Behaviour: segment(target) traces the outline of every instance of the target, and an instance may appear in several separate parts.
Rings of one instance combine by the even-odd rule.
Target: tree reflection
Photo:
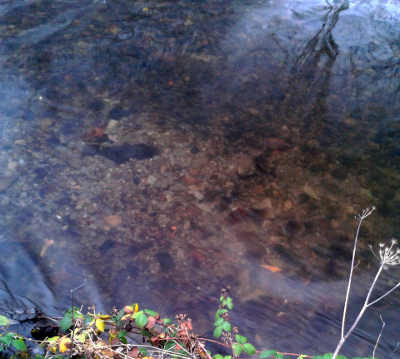
[[[319,119],[327,114],[327,96],[331,93],[330,88],[333,67],[339,54],[339,48],[331,34],[339,19],[339,13],[349,8],[349,3],[346,1],[337,1],[333,4],[327,3],[327,11],[323,18],[323,22],[320,28],[316,33],[306,44],[298,57],[294,61],[289,77],[287,95],[282,107],[285,112],[287,111],[286,115],[296,113],[296,121],[303,119],[302,123],[305,131],[315,138],[317,134],[319,138],[323,137],[322,130],[326,126]]]

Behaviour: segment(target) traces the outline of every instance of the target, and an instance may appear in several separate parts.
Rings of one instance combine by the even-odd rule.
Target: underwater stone
[[[158,154],[159,152],[157,148],[151,145],[147,144],[133,144],[135,145],[127,144],[120,145],[104,147],[96,147],[95,153],[103,156],[109,159],[118,164],[125,163],[131,159],[142,160],[151,158]]]

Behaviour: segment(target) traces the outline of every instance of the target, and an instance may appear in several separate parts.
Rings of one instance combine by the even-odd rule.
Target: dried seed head
[[[379,259],[385,270],[388,266],[395,266],[400,264],[400,248],[396,245],[398,244],[398,240],[394,238],[392,238],[390,242],[390,244],[379,243]]]

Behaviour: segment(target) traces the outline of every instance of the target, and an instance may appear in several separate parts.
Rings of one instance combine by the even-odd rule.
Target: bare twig
[[[382,326],[379,334],[374,347],[372,355],[373,355],[373,359],[375,359],[375,355],[376,351],[377,348],[383,332],[384,328],[386,324],[383,319],[381,315],[382,314],[379,314],[382,324]]]

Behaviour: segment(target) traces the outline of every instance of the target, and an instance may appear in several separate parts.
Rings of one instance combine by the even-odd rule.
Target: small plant
[[[233,309],[233,305],[232,298],[228,296],[228,291],[223,288],[219,300],[219,305],[215,316],[213,336],[217,338],[222,337],[223,342],[231,348],[232,352],[232,357],[235,359],[239,357],[242,352],[248,355],[252,355],[256,353],[256,349],[252,344],[247,342],[247,338],[243,336],[239,335],[239,331],[237,327],[232,327],[229,321],[229,311]],[[231,356],[222,357],[219,353],[212,358],[217,359],[231,359]]]
[[[27,352],[27,348],[23,338],[16,333],[12,332],[5,331],[0,333],[0,352],[5,351],[14,352],[21,356]],[[12,323],[9,319],[2,315],[0,315],[0,327],[4,327],[6,328]]]

